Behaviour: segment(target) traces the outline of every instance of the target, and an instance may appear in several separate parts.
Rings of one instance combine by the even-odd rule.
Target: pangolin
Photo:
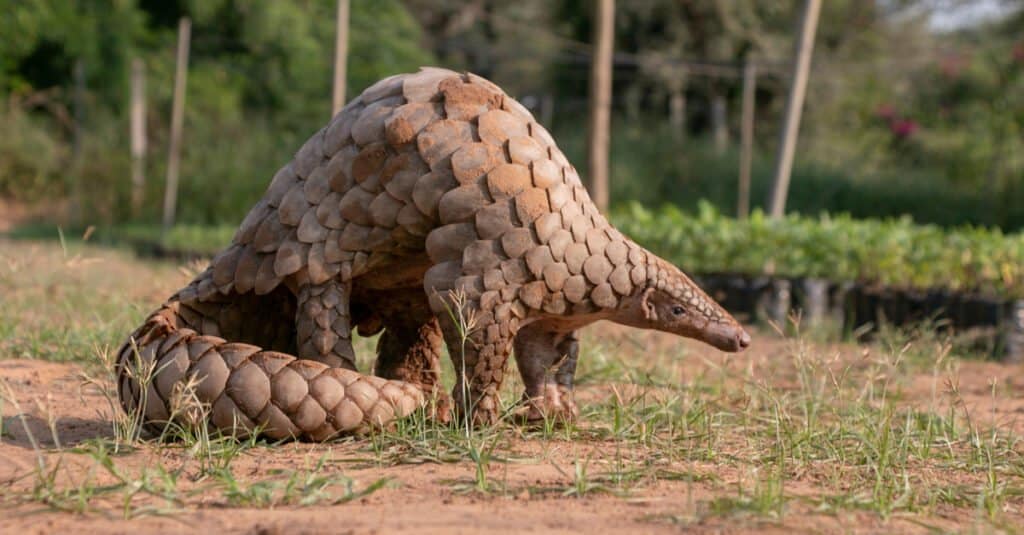
[[[152,429],[161,429],[180,412],[173,407],[185,383],[208,410],[208,423],[225,432],[244,433],[257,430],[269,437],[323,441],[344,433],[369,430],[410,414],[432,399],[440,401],[434,415],[443,418],[448,406],[477,423],[495,422],[500,414],[498,394],[512,348],[526,389],[524,409],[528,418],[575,415],[572,386],[578,350],[577,330],[599,319],[699,339],[727,352],[747,348],[751,339],[741,326],[681,271],[622,235],[597,211],[575,169],[528,110],[484,77],[425,67],[418,72],[387,77],[365,90],[304,144],[292,160],[275,174],[266,192],[245,217],[231,243],[208,267],[146,319],[117,353],[118,390],[122,406]],[[373,376],[357,372],[351,337],[354,328],[364,335],[381,331]],[[446,343],[458,377],[450,399],[439,391],[441,343]]]

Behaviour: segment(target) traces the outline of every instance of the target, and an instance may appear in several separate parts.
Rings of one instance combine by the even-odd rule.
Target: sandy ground
[[[38,502],[9,506],[0,527],[0,533],[51,533],[78,530],[88,533],[186,533],[198,530],[231,533],[514,533],[523,532],[554,533],[608,532],[673,533],[683,529],[711,533],[766,532],[836,532],[859,533],[954,531],[969,527],[974,512],[943,506],[927,519],[900,514],[884,520],[871,512],[850,511],[818,515],[810,505],[790,501],[782,519],[739,515],[721,517],[705,515],[709,502],[729,493],[744,475],[733,463],[694,462],[679,468],[700,476],[691,482],[666,480],[650,483],[621,497],[597,492],[581,499],[561,495],[572,483],[573,463],[580,458],[601,454],[607,443],[516,439],[515,450],[520,461],[492,467],[492,476],[503,489],[486,495],[461,490],[472,485],[474,468],[471,462],[380,465],[368,453],[365,438],[331,445],[287,444],[249,450],[231,464],[236,473],[258,477],[275,469],[309,465],[311,459],[328,458],[330,470],[342,471],[362,485],[387,476],[392,484],[366,497],[340,505],[265,509],[227,508],[216,499],[202,500],[169,515],[120,520],[116,508],[105,513],[72,514],[52,511]],[[19,414],[46,451],[54,450],[48,423],[50,418],[65,449],[94,438],[111,436],[110,411],[103,396],[94,388],[82,386],[80,366],[27,360],[0,360],[0,372],[24,405],[21,414],[6,406],[3,411],[6,436],[0,442],[0,488],[26,486],[38,458]],[[1024,391],[1024,381],[1009,367],[995,363],[971,362],[960,365],[960,392],[973,413],[991,419],[1005,428],[1024,429],[1024,402],[1019,397],[1000,399],[992,397],[990,381],[996,380],[1018,393]],[[158,461],[173,466],[180,461],[177,451],[151,447],[122,458],[127,471]],[[930,376],[916,378],[905,393],[927,399],[935,385]],[[814,495],[818,490],[812,477],[791,482],[787,493]],[[92,464],[83,455],[65,455],[68,466],[80,465],[79,476]],[[608,387],[594,386],[581,390],[581,399],[610,395]],[[1018,502],[1014,521],[1021,520]],[[754,354],[753,361],[771,356]],[[657,343],[674,343],[659,336]]]

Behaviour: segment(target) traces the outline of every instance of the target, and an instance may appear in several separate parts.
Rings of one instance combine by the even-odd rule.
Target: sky
[[[930,27],[939,31],[947,31],[961,29],[1004,16],[1014,10],[1012,3],[1001,0],[974,0],[968,1],[958,0],[933,0],[933,10],[929,20]]]

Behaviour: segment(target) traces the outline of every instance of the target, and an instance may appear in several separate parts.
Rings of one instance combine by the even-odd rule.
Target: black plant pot
[[[956,326],[956,319],[954,316],[958,296],[945,290],[932,289],[925,293],[923,301],[921,304],[921,310],[924,318],[930,318],[942,321],[948,325],[954,327]]]
[[[970,312],[969,320],[970,324],[969,327],[997,327],[1002,320],[1006,316],[1005,311],[1006,301],[982,295],[968,295],[964,297],[964,301]]]
[[[857,287],[856,283],[849,281],[832,284],[829,289],[829,297],[830,307],[828,313],[830,318],[836,326],[842,329],[844,336],[849,334],[852,324],[852,320],[855,314],[854,309],[854,303],[855,291]]]
[[[888,325],[895,326],[902,326],[908,324],[910,319],[909,308],[906,293],[903,289],[885,289],[881,297],[881,306],[884,320]]]
[[[757,292],[748,278],[740,275],[728,274],[710,274],[694,277],[695,282],[710,296],[740,321],[750,321],[755,315],[757,296]]]

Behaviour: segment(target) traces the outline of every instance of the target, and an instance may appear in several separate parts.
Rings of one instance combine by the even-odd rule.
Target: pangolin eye
[[[672,314],[676,316],[681,316],[685,314],[685,310],[682,306],[678,305],[674,305],[671,310]]]

